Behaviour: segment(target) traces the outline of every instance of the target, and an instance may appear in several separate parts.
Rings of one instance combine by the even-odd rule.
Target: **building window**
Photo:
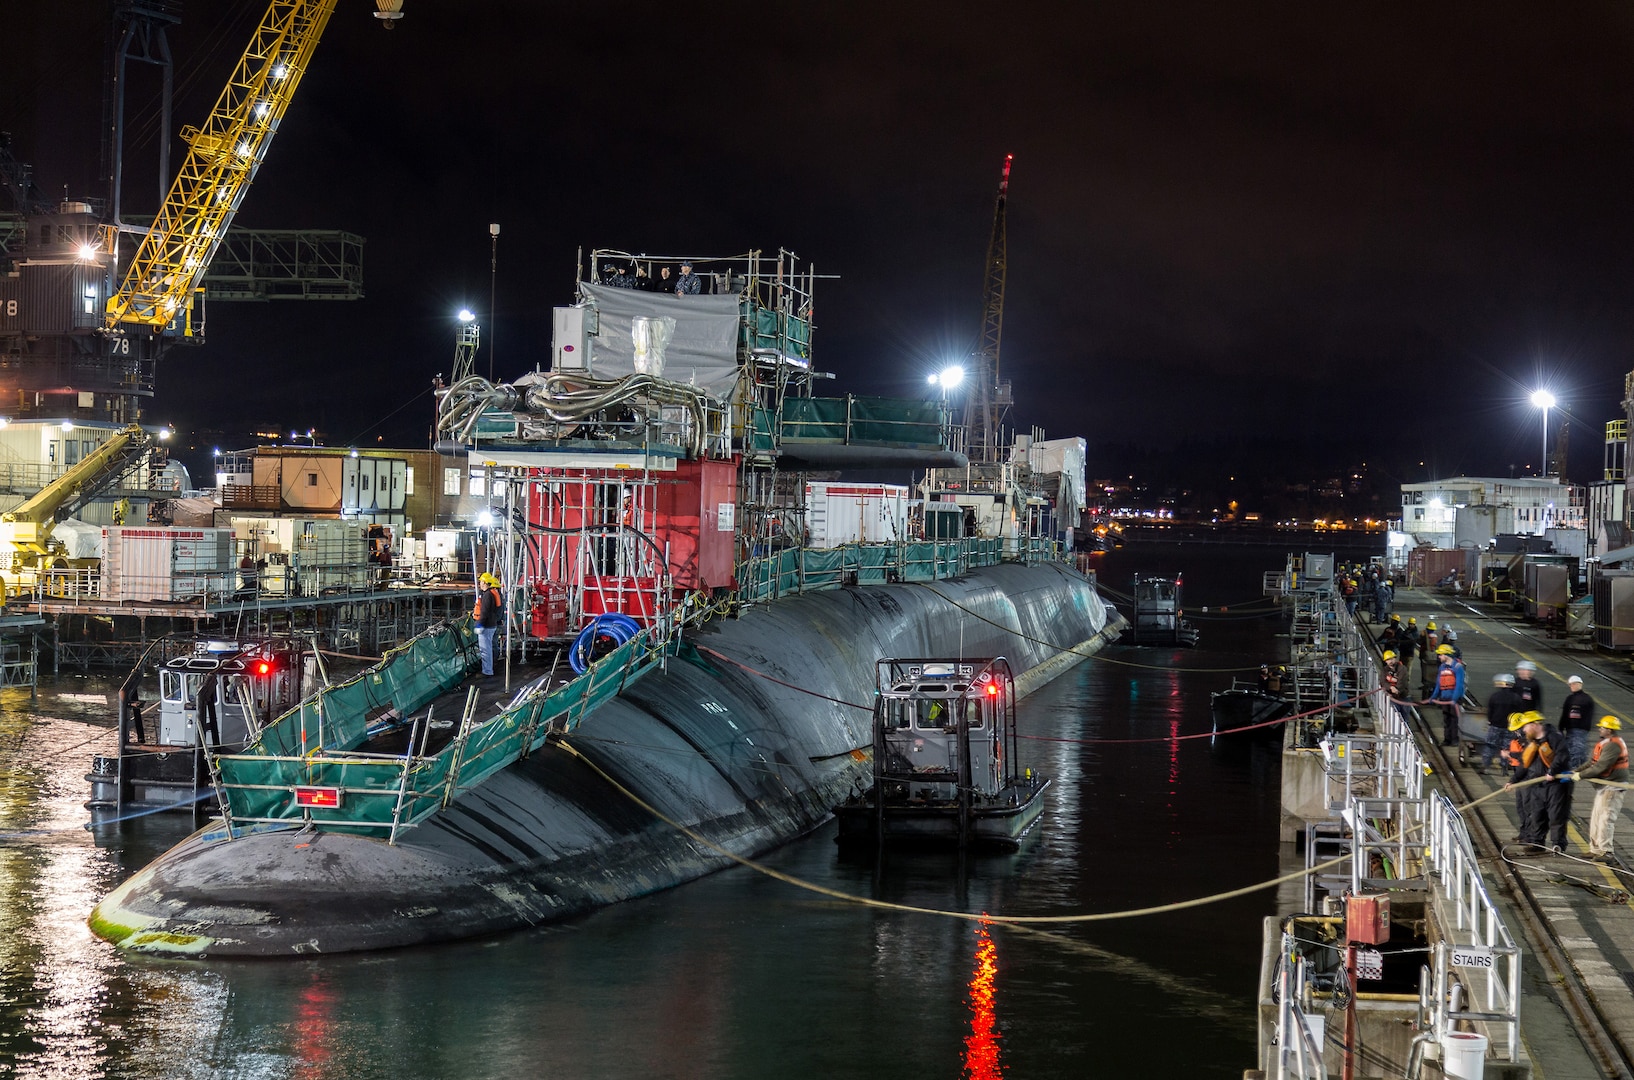
[[[312,487],[318,486],[318,476],[316,472],[310,472],[306,474],[307,476],[307,486]]]
[[[473,473],[469,480],[468,493],[473,496],[482,496],[485,492],[485,479],[483,474]]]
[[[66,465],[72,465],[77,463],[79,459],[79,444],[77,440],[63,440],[63,448],[64,454],[63,463]]]
[[[444,468],[443,473],[443,494],[449,496],[459,496],[461,492],[461,470],[457,468]]]
[[[1414,510],[1414,519],[1421,521],[1424,519],[1425,513],[1423,508],[1419,507]]]
[[[405,467],[405,496],[411,496],[414,494],[414,470],[412,466]]]

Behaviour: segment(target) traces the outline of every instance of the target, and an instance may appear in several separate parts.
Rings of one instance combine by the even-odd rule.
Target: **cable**
[[[884,901],[858,896],[798,878],[731,851],[665,815],[635,794],[564,740],[558,740],[556,745],[581,761],[632,802],[693,841],[738,864],[795,887],[842,901],[876,909],[937,916],[972,922],[987,922],[1000,925],[1045,925],[1111,921],[1193,909],[1251,894],[1302,879],[1311,873],[1331,869],[1352,860],[1352,852],[1270,880],[1207,896],[1155,906],[1121,911],[1052,916],[1007,916],[927,908]],[[1460,813],[1504,793],[1502,788],[1456,808]],[[1538,778],[1517,784],[1515,788],[1527,786],[1548,778]]]

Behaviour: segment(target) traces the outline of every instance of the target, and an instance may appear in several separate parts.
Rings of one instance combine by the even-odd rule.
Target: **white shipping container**
[[[182,600],[210,593],[230,592],[233,587],[231,530],[214,528],[126,527],[104,527],[100,594],[103,599],[162,601]]]
[[[855,542],[895,542],[906,539],[908,488],[899,485],[815,482],[806,484],[807,527],[810,547],[829,548]]]

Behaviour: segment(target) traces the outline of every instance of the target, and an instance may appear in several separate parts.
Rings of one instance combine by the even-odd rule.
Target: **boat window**
[[[909,728],[913,714],[913,703],[899,700],[894,700],[889,703],[889,711],[887,715],[888,727],[898,729],[904,729]]]
[[[980,700],[970,697],[965,703],[967,727],[971,730],[981,729],[984,725],[983,719],[985,711]]]
[[[948,711],[948,702],[938,699],[917,701],[919,717],[917,727],[924,730],[941,730],[952,723],[952,714]]]

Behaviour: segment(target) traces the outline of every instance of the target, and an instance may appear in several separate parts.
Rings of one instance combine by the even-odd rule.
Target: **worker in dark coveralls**
[[[694,274],[691,261],[683,261],[680,265],[680,274],[676,280],[675,291],[677,295],[697,295],[702,293],[702,281],[698,274]]]
[[[1517,694],[1520,698],[1522,711],[1543,711],[1543,699],[1540,682],[1535,678],[1536,664],[1528,660],[1522,660],[1516,664],[1516,673],[1517,679],[1515,687]]]
[[[195,700],[196,712],[196,719],[205,739],[204,746],[219,745],[220,737],[217,714],[218,688],[218,676],[212,672],[204,676],[200,683]]]
[[[138,689],[133,689],[125,704],[125,714],[122,726],[121,741],[123,745],[140,745],[146,742],[143,714],[145,703],[140,697]],[[130,737],[134,733],[134,740]]]
[[[1569,692],[1562,705],[1558,728],[1566,735],[1571,754],[1573,768],[1578,768],[1586,761],[1590,734],[1595,724],[1594,718],[1598,710],[1593,698],[1583,690],[1583,677],[1574,673],[1567,680]]]
[[[504,607],[499,580],[489,573],[483,573],[479,579],[480,590],[473,614],[479,645],[482,673],[485,677],[494,675],[494,639],[502,620]]]
[[[1565,736],[1535,711],[1524,712],[1523,745],[1519,766],[1513,779],[1505,788],[1526,780],[1543,780],[1521,790],[1523,813],[1520,842],[1541,847],[1546,846],[1555,853],[1564,852],[1566,845],[1566,828],[1570,815],[1572,788],[1569,750]]]
[[[1487,737],[1481,753],[1481,764],[1478,771],[1484,774],[1501,751],[1504,738],[1508,735],[1510,718],[1516,712],[1519,700],[1514,690],[1515,677],[1507,673],[1500,673],[1494,677],[1494,688],[1487,702],[1487,716],[1488,726]]]

